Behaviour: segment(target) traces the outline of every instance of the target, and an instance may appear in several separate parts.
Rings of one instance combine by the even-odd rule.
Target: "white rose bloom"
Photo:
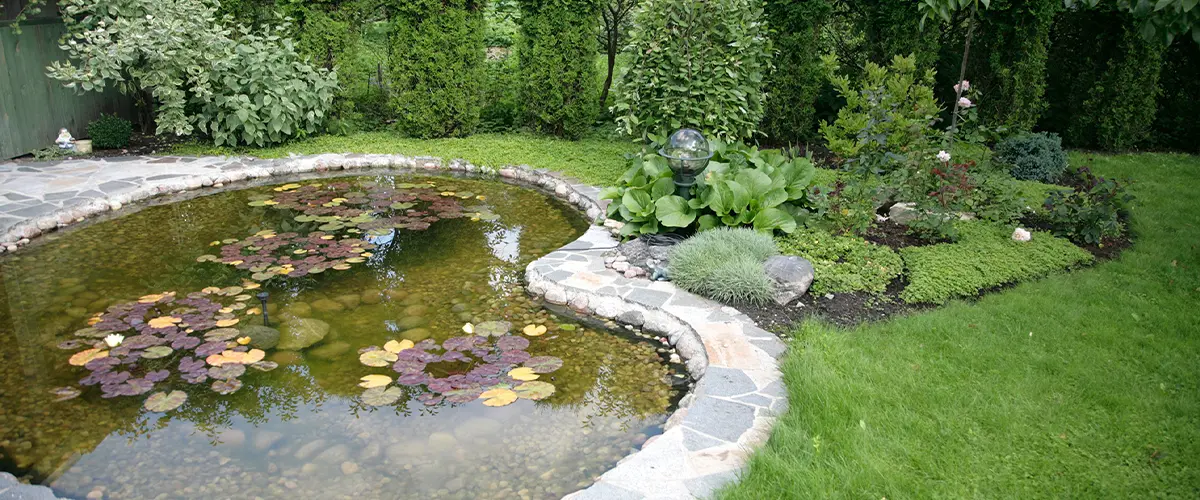
[[[937,159],[942,162],[949,162],[951,159],[951,154],[943,150],[937,154]]]
[[[1023,242],[1027,242],[1031,240],[1031,233],[1027,230],[1019,227],[1014,230],[1011,238],[1015,241]]]

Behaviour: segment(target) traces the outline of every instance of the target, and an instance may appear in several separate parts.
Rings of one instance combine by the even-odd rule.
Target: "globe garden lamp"
[[[666,145],[659,150],[659,155],[665,158],[674,174],[674,182],[677,188],[677,194],[685,199],[691,198],[690,189],[695,182],[696,176],[705,169],[713,155],[709,143],[701,133],[693,129],[684,128],[676,131],[669,138]]]

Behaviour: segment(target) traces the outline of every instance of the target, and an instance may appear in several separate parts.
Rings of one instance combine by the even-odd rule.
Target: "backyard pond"
[[[312,179],[217,193],[155,206],[47,236],[22,251],[0,258],[0,468],[72,498],[556,498],[586,486],[658,432],[685,389],[687,376],[660,343],[625,332],[594,328],[552,314],[526,295],[521,282],[527,263],[579,237],[588,226],[576,210],[535,190],[478,178],[381,175]]]

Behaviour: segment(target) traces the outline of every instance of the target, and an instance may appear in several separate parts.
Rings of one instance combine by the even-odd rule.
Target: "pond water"
[[[497,182],[465,178],[380,175],[308,180],[220,193],[162,205],[44,237],[38,244],[0,259],[0,469],[52,487],[60,496],[102,498],[556,498],[587,485],[658,432],[677,401],[686,376],[681,367],[666,363],[664,346],[615,331],[593,329],[549,313],[525,294],[520,283],[527,263],[577,238],[588,226],[574,209],[537,191]]]

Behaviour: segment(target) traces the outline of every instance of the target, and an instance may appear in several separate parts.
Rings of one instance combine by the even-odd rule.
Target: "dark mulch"
[[[909,233],[906,226],[889,221],[875,222],[867,231],[863,238],[873,243],[889,247],[895,250],[906,247],[923,246],[944,242],[946,240],[932,240],[923,239]]]
[[[807,318],[816,318],[842,326],[851,326],[866,322],[876,321],[917,310],[927,309],[933,306],[908,304],[899,298],[899,294],[907,284],[903,279],[895,279],[882,294],[874,294],[863,292],[828,294],[808,293],[789,306],[781,307],[774,304],[764,306],[738,305],[737,309],[748,315],[762,328],[776,333],[783,337],[788,336],[796,325]]]

